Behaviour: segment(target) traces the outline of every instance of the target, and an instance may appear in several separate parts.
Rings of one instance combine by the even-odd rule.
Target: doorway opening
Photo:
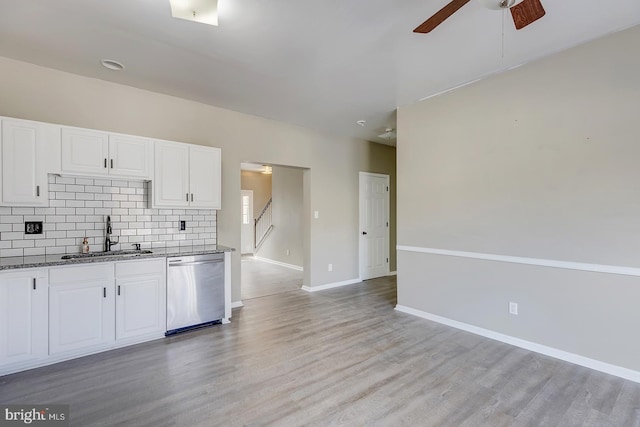
[[[241,163],[241,200],[240,213],[242,217],[241,239],[242,243],[241,272],[241,298],[244,300],[299,290],[303,283],[303,268],[305,257],[304,186],[304,169],[285,166]]]

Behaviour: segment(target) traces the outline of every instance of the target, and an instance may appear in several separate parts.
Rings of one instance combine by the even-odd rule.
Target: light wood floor
[[[303,275],[302,271],[298,271],[293,269],[277,265],[256,259],[251,256],[242,256],[241,265],[241,295],[243,301],[249,299],[288,292],[301,290]]]
[[[312,294],[297,291],[248,300],[243,308],[234,310],[232,323],[0,378],[0,400],[4,403],[70,403],[73,426],[341,426],[543,426],[640,426],[640,385],[394,311],[395,299],[395,279],[386,278]]]

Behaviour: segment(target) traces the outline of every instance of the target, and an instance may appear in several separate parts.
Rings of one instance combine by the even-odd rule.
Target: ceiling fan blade
[[[525,0],[520,3],[510,8],[514,23],[517,30],[519,30],[534,22],[544,16],[546,13],[540,1],[541,0]]]
[[[419,26],[412,32],[419,33],[429,33],[467,3],[471,0],[453,0],[441,9]]]

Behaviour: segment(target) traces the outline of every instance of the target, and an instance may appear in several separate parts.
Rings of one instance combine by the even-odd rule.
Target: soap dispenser
[[[87,237],[84,237],[82,244],[82,253],[85,254],[89,253],[89,246],[88,242]]]

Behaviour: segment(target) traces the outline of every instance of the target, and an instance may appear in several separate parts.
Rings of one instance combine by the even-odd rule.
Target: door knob
[[[367,235],[367,233],[368,232],[364,231],[363,230],[362,235]]]

